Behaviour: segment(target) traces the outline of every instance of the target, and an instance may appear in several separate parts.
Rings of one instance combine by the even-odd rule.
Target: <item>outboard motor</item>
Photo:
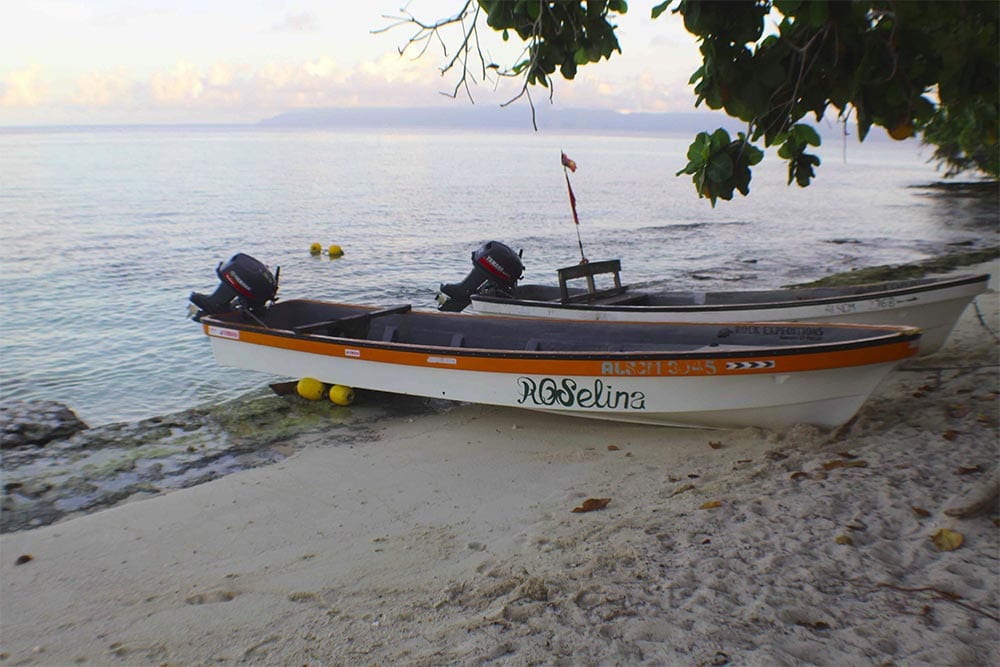
[[[512,292],[522,275],[524,267],[521,258],[521,252],[515,252],[509,246],[497,241],[491,241],[484,244],[472,253],[472,270],[462,282],[455,284],[442,284],[437,299],[440,311],[459,312],[472,303],[469,296],[490,288],[508,292]]]
[[[262,263],[249,255],[238,253],[224,263],[219,263],[216,272],[221,282],[211,295],[193,292],[188,299],[200,310],[193,316],[196,321],[204,314],[218,314],[242,309],[255,316],[260,314],[268,304],[276,299],[280,269],[274,274]]]

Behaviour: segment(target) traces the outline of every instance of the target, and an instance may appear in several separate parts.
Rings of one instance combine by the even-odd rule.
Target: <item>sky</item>
[[[199,123],[253,123],[293,109],[340,107],[422,107],[470,103],[463,92],[458,100],[448,98],[458,79],[439,70],[448,61],[436,43],[420,56],[415,48],[399,54],[414,28],[402,25],[380,33],[405,11],[425,21],[455,14],[463,0],[146,0],[0,0],[0,126],[98,124]],[[583,66],[572,83],[556,78],[554,108],[610,109],[627,112],[692,111],[695,98],[687,80],[700,63],[697,45],[678,16],[667,13],[652,21],[649,10],[658,2],[632,0],[626,15],[616,20],[622,52],[609,61]],[[512,80],[474,84],[471,91],[475,104],[502,104],[520,89]],[[483,31],[483,49],[497,63],[514,64],[520,49],[491,31]],[[548,103],[547,91],[535,88],[534,101]]]

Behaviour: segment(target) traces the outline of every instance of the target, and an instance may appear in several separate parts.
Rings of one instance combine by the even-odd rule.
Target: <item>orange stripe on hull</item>
[[[813,352],[792,349],[787,353],[760,351],[750,356],[720,352],[709,355],[625,352],[593,352],[594,359],[581,359],[582,354],[551,352],[542,357],[528,353],[462,350],[462,354],[456,354],[456,348],[422,348],[400,345],[390,348],[363,341],[346,343],[278,335],[202,324],[206,335],[228,339],[236,339],[246,343],[326,356],[408,366],[456,370],[537,375],[610,377],[649,376],[679,377],[790,373],[899,361],[918,354],[919,342],[911,338],[857,346],[841,346],[837,349],[819,349]]]

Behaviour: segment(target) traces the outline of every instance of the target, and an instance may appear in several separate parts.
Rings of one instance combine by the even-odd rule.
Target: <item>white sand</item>
[[[945,350],[894,373],[851,425],[834,434],[802,426],[784,432],[679,430],[565,418],[472,405],[442,415],[388,424],[379,440],[361,446],[319,441],[284,462],[34,530],[0,536],[0,665],[132,664],[403,665],[489,664],[624,665],[1000,665],[1000,545],[996,499],[981,516],[954,519],[943,510],[975,498],[998,467],[998,345],[971,306]],[[938,551],[929,537],[943,527],[962,533],[965,543],[955,551]],[[1000,330],[997,292],[976,299],[992,330]],[[583,514],[571,511],[589,497],[611,499],[606,509]],[[854,465],[824,470],[832,461]],[[1000,273],[997,262],[981,268]]]

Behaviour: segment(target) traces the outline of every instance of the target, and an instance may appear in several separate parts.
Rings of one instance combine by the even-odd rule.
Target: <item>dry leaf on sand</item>
[[[960,533],[943,527],[930,537],[938,551],[952,551],[961,547],[964,542],[964,536]]]
[[[822,468],[827,471],[839,468],[852,468],[856,467],[861,468],[868,467],[867,461],[861,460],[834,460],[823,464]]]
[[[577,513],[589,512],[599,510],[604,508],[610,503],[610,498],[588,498],[579,506],[573,509],[572,512]]]

